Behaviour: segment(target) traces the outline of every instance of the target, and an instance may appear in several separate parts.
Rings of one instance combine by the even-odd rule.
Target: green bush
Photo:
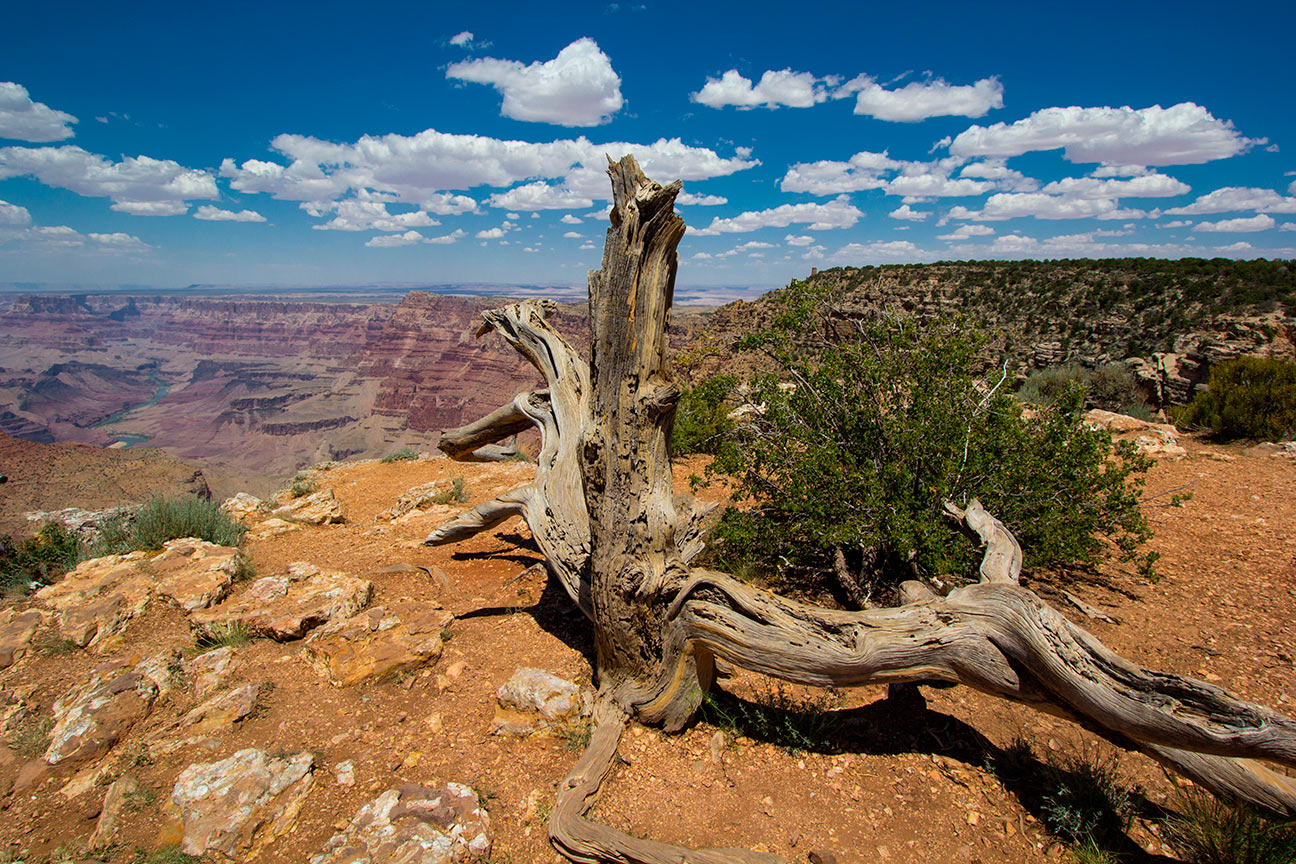
[[[35,536],[17,543],[7,536],[0,538],[0,592],[25,594],[33,583],[50,584],[79,563],[81,550],[78,538],[59,523],[50,523],[41,527]]]
[[[1018,398],[1032,404],[1044,406],[1052,405],[1063,397],[1069,387],[1078,386],[1084,390],[1083,400],[1086,407],[1097,408],[1144,419],[1151,419],[1151,413],[1132,373],[1123,363],[1110,363],[1091,369],[1075,364],[1047,368],[1031,372],[1018,391]]]
[[[298,474],[293,480],[288,490],[289,496],[294,499],[299,498],[317,491],[318,486],[316,479],[310,475],[302,474]]]
[[[1266,819],[1248,807],[1227,805],[1202,792],[1184,794],[1177,802],[1180,813],[1167,820],[1164,825],[1166,839],[1189,864],[1288,864],[1296,860],[1296,821],[1277,821]]]
[[[465,480],[462,476],[455,476],[451,482],[451,488],[437,493],[432,498],[433,504],[444,505],[452,503],[464,503],[468,501],[469,497]]]
[[[418,458],[417,452],[407,446],[382,458],[380,462],[384,464],[412,460]]]
[[[246,528],[233,520],[212,501],[191,495],[177,499],[153,498],[133,513],[120,516],[101,525],[100,538],[93,545],[90,553],[92,557],[114,554],[124,554],[131,551],[160,549],[168,540],[190,537],[225,546],[239,546]]]
[[[725,403],[738,381],[737,376],[727,374],[714,377],[694,387],[684,390],[678,403],[672,432],[671,447],[673,455],[716,452],[723,436],[734,424],[728,417],[731,407]]]
[[[1177,418],[1181,426],[1189,428],[1209,428],[1220,440],[1249,439],[1264,441],[1288,440],[1296,435],[1296,363],[1269,358],[1241,357],[1218,364],[1212,368],[1208,390],[1198,394],[1194,400]]]
[[[716,558],[725,567],[757,559],[787,587],[840,584],[838,559],[865,593],[918,576],[961,578],[974,572],[981,553],[952,529],[941,507],[946,499],[963,505],[975,496],[1019,538],[1029,567],[1100,562],[1112,540],[1125,560],[1133,560],[1150,532],[1137,504],[1149,461],[1128,444],[1114,444],[1108,431],[1087,428],[1082,419],[1083,389],[1071,384],[1033,420],[1024,419],[1019,403],[1003,390],[1000,369],[983,381],[975,372],[984,338],[957,319],[940,319],[921,326],[910,318],[847,319],[835,313],[829,291],[795,282],[780,295],[781,309],[767,330],[745,338],[741,347],[761,352],[772,371],[754,376],[749,401],[765,407],[725,437],[709,470],[732,476],[738,497],[754,502],[754,508],[728,510],[717,531]]]

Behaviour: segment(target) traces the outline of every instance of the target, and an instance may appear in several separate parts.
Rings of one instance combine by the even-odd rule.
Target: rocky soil
[[[137,850],[177,844],[189,854],[250,862],[439,861],[545,862],[557,859],[545,841],[545,823],[557,784],[573,763],[586,736],[592,645],[583,619],[548,581],[524,525],[516,521],[456,547],[429,549],[420,540],[440,521],[529,477],[526,463],[469,465],[426,457],[412,461],[339,463],[318,470],[313,500],[241,501],[229,506],[253,527],[244,548],[252,573],[232,550],[175,540],[165,550],[87,563],[60,583],[0,612],[0,708],[6,745],[0,751],[0,860],[131,861]],[[924,691],[924,701],[874,687],[835,693],[787,690],[745,674],[724,680],[720,708],[732,716],[761,701],[814,707],[801,740],[726,721],[715,711],[679,736],[634,727],[595,816],[634,833],[691,845],[761,847],[798,861],[831,852],[839,862],[1034,862],[1069,854],[1041,825],[1045,806],[1031,790],[1042,760],[1119,758],[1109,747],[1063,722],[960,689]],[[1288,614],[1296,595],[1296,461],[1271,448],[1220,447],[1183,439],[1156,463],[1149,485],[1162,578],[1151,584],[1115,565],[1087,578],[1035,573],[1031,585],[1114,648],[1137,662],[1218,682],[1250,699],[1292,713],[1296,681]],[[1121,781],[1140,788],[1145,810],[1129,833],[1129,861],[1177,861],[1149,817],[1174,801],[1177,786],[1144,757],[1119,757]],[[436,504],[458,475],[466,481],[467,504]],[[1035,755],[1010,761],[1003,750],[1020,737]],[[675,474],[682,488],[698,466],[680,463]],[[1165,446],[1156,429],[1126,432]],[[1193,494],[1181,507],[1167,506],[1175,490]]]

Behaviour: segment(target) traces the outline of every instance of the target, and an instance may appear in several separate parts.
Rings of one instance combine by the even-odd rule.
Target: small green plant
[[[241,623],[234,622],[229,624],[213,626],[209,632],[198,637],[196,641],[196,648],[201,653],[224,647],[238,647],[248,644],[255,638],[251,630]]]
[[[150,787],[139,787],[136,791],[125,794],[125,810],[132,812],[140,812],[153,806],[159,797],[156,790]]]
[[[220,510],[218,503],[192,495],[174,499],[154,497],[133,513],[120,515],[101,525],[100,536],[87,554],[91,557],[127,553],[132,551],[160,549],[169,540],[190,537],[225,546],[239,546],[246,529]]]
[[[729,419],[731,407],[725,402],[738,383],[737,375],[719,375],[683,391],[678,403],[672,432],[671,449],[674,456],[695,453],[714,453],[719,445],[723,435],[733,427],[733,421]]]
[[[1177,424],[1184,428],[1207,428],[1220,440],[1249,439],[1263,441],[1282,441],[1296,436],[1296,362],[1268,358],[1243,357],[1218,364],[1212,368],[1208,390],[1197,395],[1193,402],[1176,415]]]
[[[840,719],[836,712],[840,705],[840,697],[834,693],[821,698],[806,697],[797,698],[782,684],[768,688],[760,695],[758,701],[745,701],[719,690],[706,694],[698,718],[715,726],[731,738],[741,736],[769,742],[795,753],[825,748],[839,729]]]
[[[418,458],[418,453],[409,447],[404,447],[382,458],[380,462],[386,464],[402,461],[413,460]]]
[[[73,640],[56,636],[48,633],[39,643],[39,651],[46,656],[67,656],[82,651],[83,647]]]
[[[457,476],[452,479],[451,488],[435,494],[432,498],[433,504],[444,505],[452,503],[466,503],[469,499],[465,479],[461,476]]]
[[[1195,791],[1180,795],[1176,803],[1179,813],[1163,822],[1165,840],[1190,864],[1288,864],[1296,860],[1296,821],[1280,821],[1267,819],[1246,806],[1230,806],[1203,792]]]
[[[288,489],[289,496],[294,499],[300,498],[310,494],[316,491],[318,487],[317,480],[312,476],[303,474],[299,474],[294,477],[292,482]]]
[[[7,536],[0,538],[0,590],[7,594],[26,594],[34,583],[47,584],[57,580],[81,560],[81,546],[75,535],[58,523],[50,523],[41,527],[34,537],[18,542]]]
[[[578,753],[582,752],[588,747],[593,731],[593,726],[589,720],[583,718],[574,720],[562,725],[556,730],[558,736],[564,743],[567,750]]]
[[[52,718],[39,716],[31,712],[25,711],[11,722],[8,744],[11,749],[20,754],[32,758],[37,758],[43,755],[49,746],[49,734],[54,725]]]
[[[1083,403],[1086,407],[1103,409],[1149,421],[1152,415],[1131,371],[1122,363],[1110,363],[1093,368],[1072,364],[1032,371],[1017,392],[1018,398],[1025,402],[1041,406],[1055,405],[1072,386],[1083,389]]]
[[[241,552],[236,554],[233,560],[233,570],[232,577],[235,582],[241,582],[251,580],[255,575],[256,571],[255,566],[249,557]]]
[[[136,850],[135,857],[131,859],[130,864],[201,864],[202,858],[189,855],[183,852],[177,844],[149,851],[141,849]]]

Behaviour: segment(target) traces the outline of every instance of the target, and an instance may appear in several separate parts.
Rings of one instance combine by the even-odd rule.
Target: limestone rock
[[[334,768],[335,779],[337,784],[342,787],[352,787],[355,783],[355,766],[353,760],[347,760],[337,763]]]
[[[292,572],[285,576],[257,579],[240,598],[230,600],[210,610],[194,613],[190,619],[190,628],[200,637],[210,637],[219,629],[238,624],[257,634],[281,641],[300,638],[313,629],[334,620],[350,617],[369,605],[374,587],[369,581],[338,572],[316,569],[315,575],[296,580]]]
[[[229,592],[239,565],[237,548],[220,546],[196,539],[168,540],[163,552],[150,559],[146,569],[155,576],[159,595],[186,612],[207,608],[223,599]]]
[[[396,672],[413,669],[436,661],[442,653],[441,631],[454,617],[443,609],[407,602],[390,607],[373,607],[345,620],[337,620],[312,632],[305,644],[307,658],[318,671],[337,686],[347,686],[369,679],[378,679]]]
[[[202,701],[222,687],[239,663],[233,648],[228,646],[202,653],[187,661],[185,665],[186,670],[193,680],[193,694],[195,700]]]
[[[166,809],[166,817],[184,853],[198,857],[214,851],[239,861],[253,858],[269,843],[291,830],[303,803],[313,784],[313,756],[306,751],[283,758],[273,757],[264,750],[249,748],[219,762],[194,764],[184,769],[178,777]]]
[[[121,662],[109,662],[95,669],[86,683],[57,700],[53,707],[55,724],[50,734],[50,743],[44,756],[45,763],[54,765],[67,761],[97,757],[106,752],[139,720],[147,715],[158,694],[158,687],[149,677]]]
[[[220,504],[220,511],[230,516],[232,520],[248,527],[256,525],[264,520],[269,514],[269,508],[265,502],[255,496],[245,492],[240,492]]]
[[[43,622],[44,616],[39,610],[31,609],[20,611],[11,609],[0,611],[0,669],[5,669],[27,654],[36,632]]]
[[[260,684],[250,683],[213,697],[188,712],[181,720],[181,726],[199,735],[231,730],[237,722],[253,712],[260,689]]]
[[[402,493],[393,507],[378,514],[375,520],[392,520],[416,510],[421,510],[437,505],[436,497],[444,491],[438,481],[433,481],[410,488]]]
[[[128,796],[138,791],[138,781],[132,775],[124,774],[112,783],[105,794],[103,803],[95,829],[88,842],[89,848],[94,849],[114,845],[120,828],[119,821],[121,813],[128,800]]]
[[[463,784],[450,782],[434,787],[411,784],[388,790],[362,807],[344,831],[333,836],[319,853],[310,859],[310,864],[358,864],[362,862],[391,862],[395,864],[449,864],[453,862],[487,860],[491,846],[488,817],[475,792]]]
[[[331,488],[326,488],[297,499],[274,510],[271,515],[287,522],[317,525],[340,523],[344,521],[343,509]]]
[[[1108,429],[1117,440],[1132,440],[1141,453],[1154,457],[1178,459],[1187,455],[1186,451],[1178,442],[1178,431],[1173,425],[1146,421],[1100,409],[1093,409],[1085,413],[1085,421],[1094,427]]]
[[[300,530],[301,526],[275,517],[270,517],[261,522],[251,531],[245,537],[250,540],[263,540],[293,531]]]
[[[544,731],[571,721],[580,716],[585,709],[580,688],[575,684],[539,669],[522,667],[497,691],[497,705],[492,726],[492,734],[520,737],[539,731]]]
[[[131,515],[132,510],[127,507],[117,507],[98,510],[89,510],[73,507],[52,511],[29,511],[24,514],[27,521],[39,526],[53,522],[57,523],[84,542],[92,542],[98,538],[103,524],[118,517]]]

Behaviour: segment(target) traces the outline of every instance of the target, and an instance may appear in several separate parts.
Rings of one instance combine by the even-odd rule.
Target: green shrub
[[[413,460],[418,458],[418,453],[409,447],[405,447],[382,458],[380,462],[385,464],[403,461]]]
[[[89,553],[94,557],[112,554],[123,554],[137,550],[153,550],[161,548],[168,540],[190,537],[225,546],[238,546],[247,528],[234,521],[212,501],[191,495],[176,499],[153,498],[133,513],[117,517],[101,526],[100,536]]]
[[[1218,364],[1212,368],[1208,390],[1198,394],[1194,400],[1177,418],[1181,426],[1189,428],[1209,428],[1220,440],[1249,439],[1264,441],[1288,440],[1296,435],[1296,363],[1269,358],[1241,357]]]
[[[775,744],[792,752],[821,751],[830,746],[841,725],[841,719],[837,711],[841,706],[841,700],[833,693],[820,697],[795,697],[782,684],[767,689],[754,701],[745,701],[718,689],[706,695],[699,712],[699,718],[723,731],[731,739],[742,736]]]
[[[828,291],[794,282],[780,297],[782,308],[769,329],[744,339],[741,347],[762,352],[773,371],[754,376],[749,401],[765,406],[725,437],[709,470],[733,477],[737,496],[755,503],[750,510],[729,509],[717,530],[715,557],[723,567],[758,559],[789,588],[838,581],[837,555],[865,594],[914,577],[973,574],[981,552],[952,529],[941,507],[946,499],[963,505],[975,496],[1019,538],[1029,567],[1099,562],[1113,540],[1125,560],[1133,560],[1150,532],[1137,504],[1149,461],[1128,444],[1114,444],[1108,431],[1088,428],[1082,418],[1083,389],[1071,384],[1032,421],[1023,417],[1020,404],[1003,390],[1000,369],[984,380],[974,373],[984,339],[960,320],[942,319],[920,326],[914,319],[844,320],[833,314]]]
[[[1276,821],[1267,819],[1246,806],[1229,806],[1202,792],[1195,792],[1182,795],[1177,803],[1180,813],[1164,822],[1165,838],[1189,864],[1288,864],[1296,860],[1296,821]]]
[[[58,523],[50,523],[41,527],[35,536],[17,543],[7,536],[0,538],[0,590],[7,594],[12,593],[26,594],[33,583],[50,584],[81,561],[81,545],[74,534]]]
[[[731,407],[725,403],[738,381],[737,376],[727,374],[714,377],[694,387],[684,390],[678,403],[672,432],[671,447],[673,455],[700,453],[714,453],[718,447],[722,437],[734,424],[728,417]]]
[[[294,477],[292,482],[288,489],[289,496],[294,499],[308,495],[316,491],[318,487],[316,479],[309,475],[299,474]]]
[[[251,630],[241,623],[234,622],[226,625],[215,625],[208,634],[199,636],[196,641],[196,647],[200,653],[227,647],[238,647],[250,643],[255,637]]]
[[[1084,405],[1136,417],[1140,419],[1151,419],[1151,413],[1131,371],[1122,363],[1110,363],[1091,369],[1075,364],[1047,368],[1031,372],[1018,391],[1018,399],[1035,405],[1046,406],[1055,404],[1070,387],[1078,385],[1084,392]]]
[[[455,503],[465,503],[469,499],[465,479],[461,476],[457,476],[452,479],[452,487],[435,494],[432,498],[433,503],[440,505]]]

